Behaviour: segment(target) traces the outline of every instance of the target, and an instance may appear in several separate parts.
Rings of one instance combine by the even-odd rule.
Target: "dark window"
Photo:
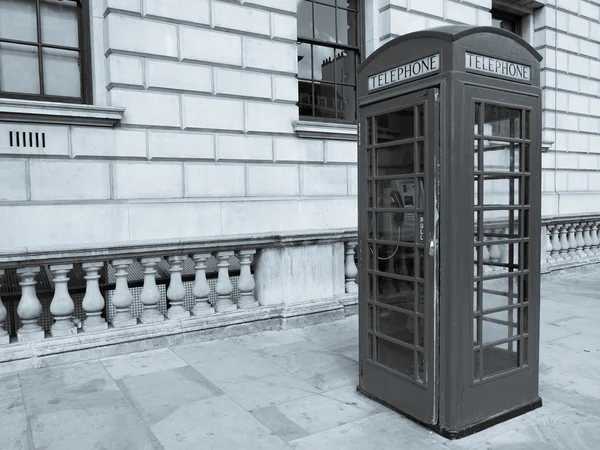
[[[521,35],[521,17],[513,14],[508,13],[504,11],[492,9],[492,26],[506,30],[518,35]]]
[[[84,103],[91,103],[91,73],[90,68],[88,0],[0,0],[0,97],[6,97],[37,100]]]
[[[359,20],[358,10],[359,0],[298,0],[298,67],[300,116],[307,118],[314,118],[352,121],[356,121],[356,69],[359,59]]]

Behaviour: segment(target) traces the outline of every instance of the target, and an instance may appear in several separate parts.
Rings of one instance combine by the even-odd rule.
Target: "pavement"
[[[600,449],[600,326],[600,275],[596,274],[542,283],[541,361],[540,386],[544,407],[461,440],[448,441],[357,393],[357,317],[299,329],[266,332],[24,372],[0,377],[0,449],[120,450],[157,449],[289,450],[450,449],[571,450]]]

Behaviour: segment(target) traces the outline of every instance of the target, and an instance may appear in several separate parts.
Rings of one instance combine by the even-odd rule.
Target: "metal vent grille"
[[[9,143],[10,147],[29,148],[46,148],[46,133],[42,132],[9,131]]]

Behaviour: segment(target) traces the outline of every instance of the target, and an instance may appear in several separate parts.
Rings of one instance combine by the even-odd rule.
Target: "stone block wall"
[[[260,0],[232,1],[206,0],[91,0],[94,92],[94,105],[126,108],[121,124],[116,128],[0,122],[0,134],[17,131],[46,133],[46,147],[15,148],[0,140],[0,234],[3,247],[57,245],[315,229],[356,227],[356,141],[297,138],[292,123],[298,119],[296,28],[296,0]]]

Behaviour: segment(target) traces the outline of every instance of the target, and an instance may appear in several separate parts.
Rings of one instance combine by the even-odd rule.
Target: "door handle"
[[[429,255],[432,257],[434,257],[436,253],[436,248],[437,244],[436,240],[432,239],[430,239],[429,242]]]

